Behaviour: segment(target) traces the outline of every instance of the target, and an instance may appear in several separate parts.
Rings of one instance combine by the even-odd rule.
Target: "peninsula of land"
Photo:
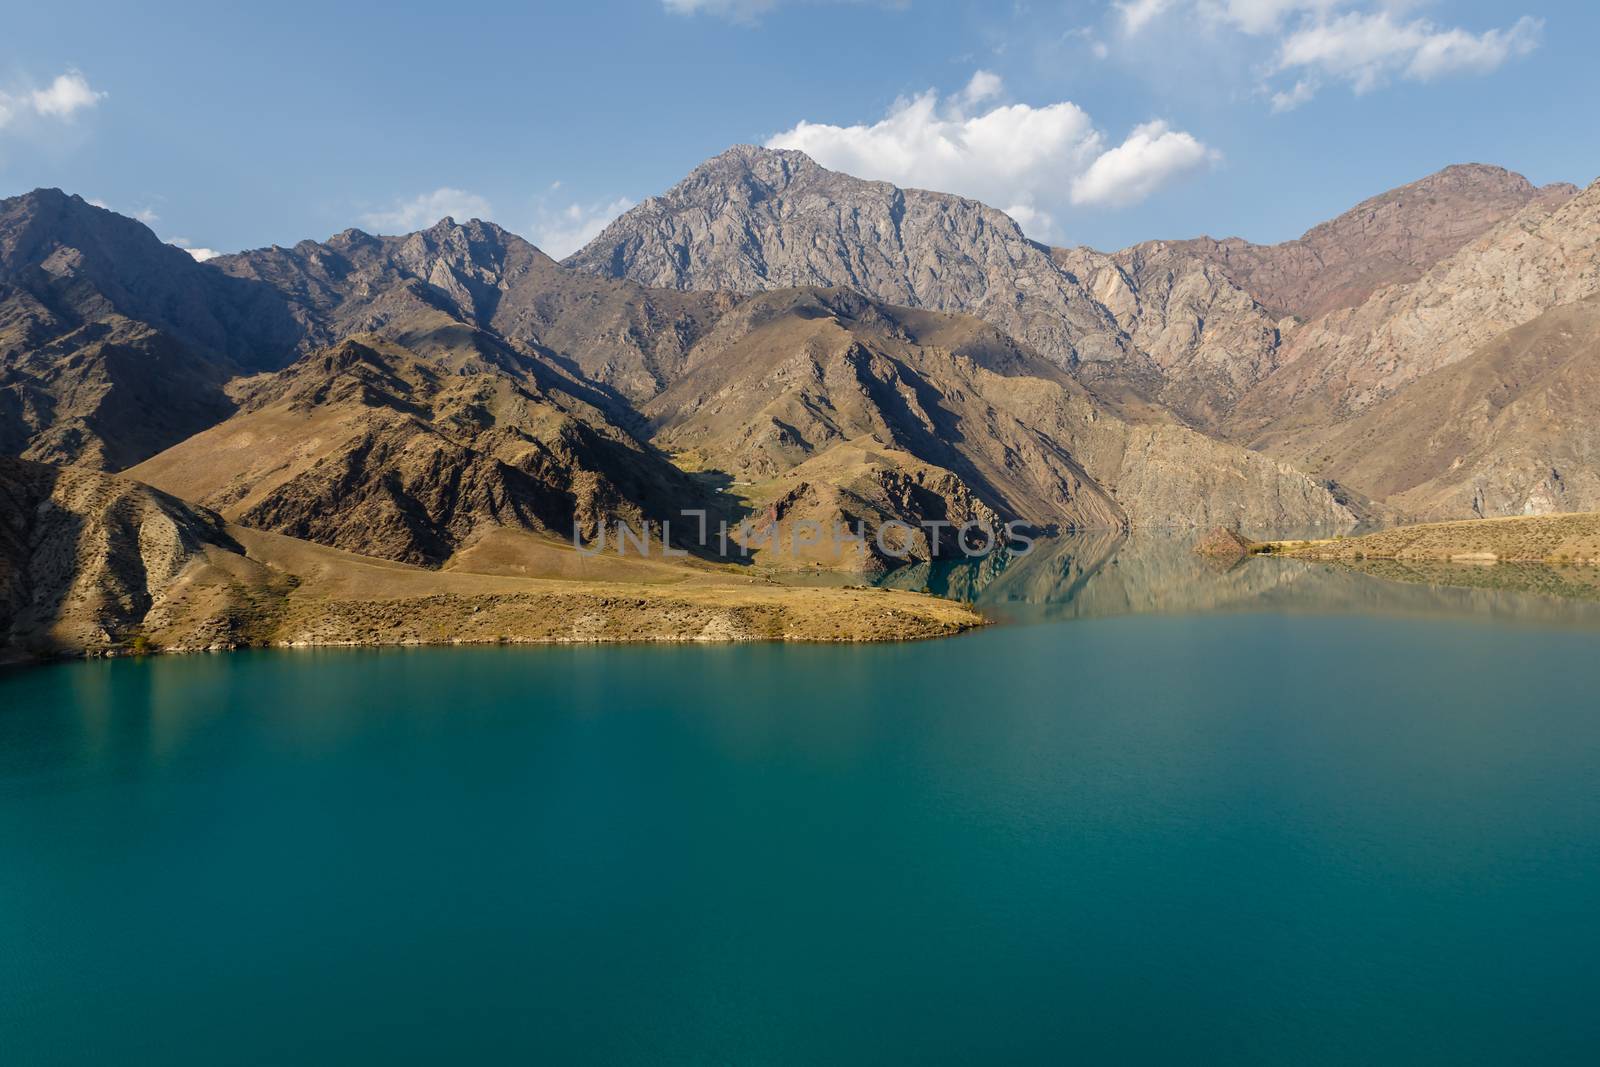
[[[1298,558],[1350,562],[1385,560],[1472,563],[1530,563],[1600,565],[1600,512],[1477,519],[1403,526],[1355,537],[1264,542],[1256,550]]]

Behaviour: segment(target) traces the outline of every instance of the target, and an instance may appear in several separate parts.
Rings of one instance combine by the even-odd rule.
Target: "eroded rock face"
[[[1293,325],[1279,320],[1222,269],[1185,250],[1181,243],[1151,242],[1111,255],[1084,248],[1053,250],[1056,262],[1087,283],[1092,294],[1108,308],[1135,348],[1144,355],[1148,368],[1101,364],[1082,377],[1098,391],[1125,403],[1142,399],[1175,414],[1191,425],[1210,432],[1222,423],[1243,394],[1279,367],[1282,329]]]

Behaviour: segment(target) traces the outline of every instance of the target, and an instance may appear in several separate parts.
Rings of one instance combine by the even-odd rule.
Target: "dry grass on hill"
[[[1372,560],[1424,560],[1466,562],[1514,562],[1600,564],[1600,513],[1480,519],[1400,527],[1363,536],[1329,540],[1272,542],[1269,551],[1299,558],[1351,561]]]

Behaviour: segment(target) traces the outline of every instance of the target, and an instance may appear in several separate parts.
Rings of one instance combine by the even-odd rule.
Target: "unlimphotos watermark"
[[[681,510],[682,525],[674,526],[674,520],[644,521],[639,528],[625,520],[597,524],[594,537],[586,540],[579,522],[574,521],[573,546],[584,556],[600,555],[610,547],[619,555],[685,557],[697,549],[724,557],[747,557],[763,549],[800,558],[825,547],[836,553],[874,550],[884,558],[908,561],[924,554],[931,558],[949,558],[958,554],[969,559],[981,558],[1001,549],[1016,557],[1028,554],[1035,544],[1028,525],[1014,520],[998,527],[979,518],[958,523],[943,519],[924,519],[915,524],[893,519],[883,522],[869,533],[865,521],[824,523],[804,518],[788,524],[774,518],[744,519],[733,525],[722,519],[713,525],[705,509]]]

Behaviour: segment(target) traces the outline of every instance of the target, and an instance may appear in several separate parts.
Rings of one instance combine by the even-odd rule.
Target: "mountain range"
[[[877,574],[894,563],[869,536],[891,522],[910,523],[909,558],[939,554],[922,522],[1018,522],[1037,532],[1230,524],[1264,532],[1348,526],[1359,520],[1535,513],[1600,507],[1593,380],[1600,323],[1600,186],[1535,185],[1499,167],[1458,165],[1376,197],[1282,245],[1205,238],[1150,242],[1114,253],[1042,245],[1001,212],[966,198],[851,178],[794,152],[739,146],[705,163],[674,188],[633,208],[562,264],[497,225],[450,220],[395,238],[348,230],[329,238],[196,261],[137,222],[52,189],[0,201],[0,453],[54,469],[117,473],[195,511],[194,528],[260,530],[398,564],[448,571],[467,565],[527,573],[507,544],[541,545],[701,509],[730,521],[862,524],[868,544],[754,555],[763,570],[825,567]],[[10,545],[11,597],[24,548]]]
[[[566,263],[576,270],[690,290],[716,287],[758,292],[798,284],[841,285],[881,300],[976,315],[1031,346],[1134,422],[1167,419],[1266,454],[1338,487],[1373,517],[1447,517],[1600,507],[1574,458],[1594,454],[1591,420],[1522,418],[1518,411],[1572,408],[1544,379],[1503,380],[1493,405],[1515,409],[1510,417],[1483,418],[1470,451],[1437,437],[1399,449],[1358,419],[1382,404],[1385,427],[1451,421],[1440,399],[1451,387],[1426,379],[1486,351],[1522,351],[1502,335],[1600,290],[1600,187],[1544,186],[1497,167],[1461,164],[1372,198],[1292,242],[1262,247],[1238,239],[1149,242],[1112,254],[1033,243],[1004,215],[968,199],[869,182],[830,172],[797,152],[738,147],[704,164],[675,188],[630,210]],[[1594,347],[1580,336],[1569,345],[1570,374],[1594,360]]]

